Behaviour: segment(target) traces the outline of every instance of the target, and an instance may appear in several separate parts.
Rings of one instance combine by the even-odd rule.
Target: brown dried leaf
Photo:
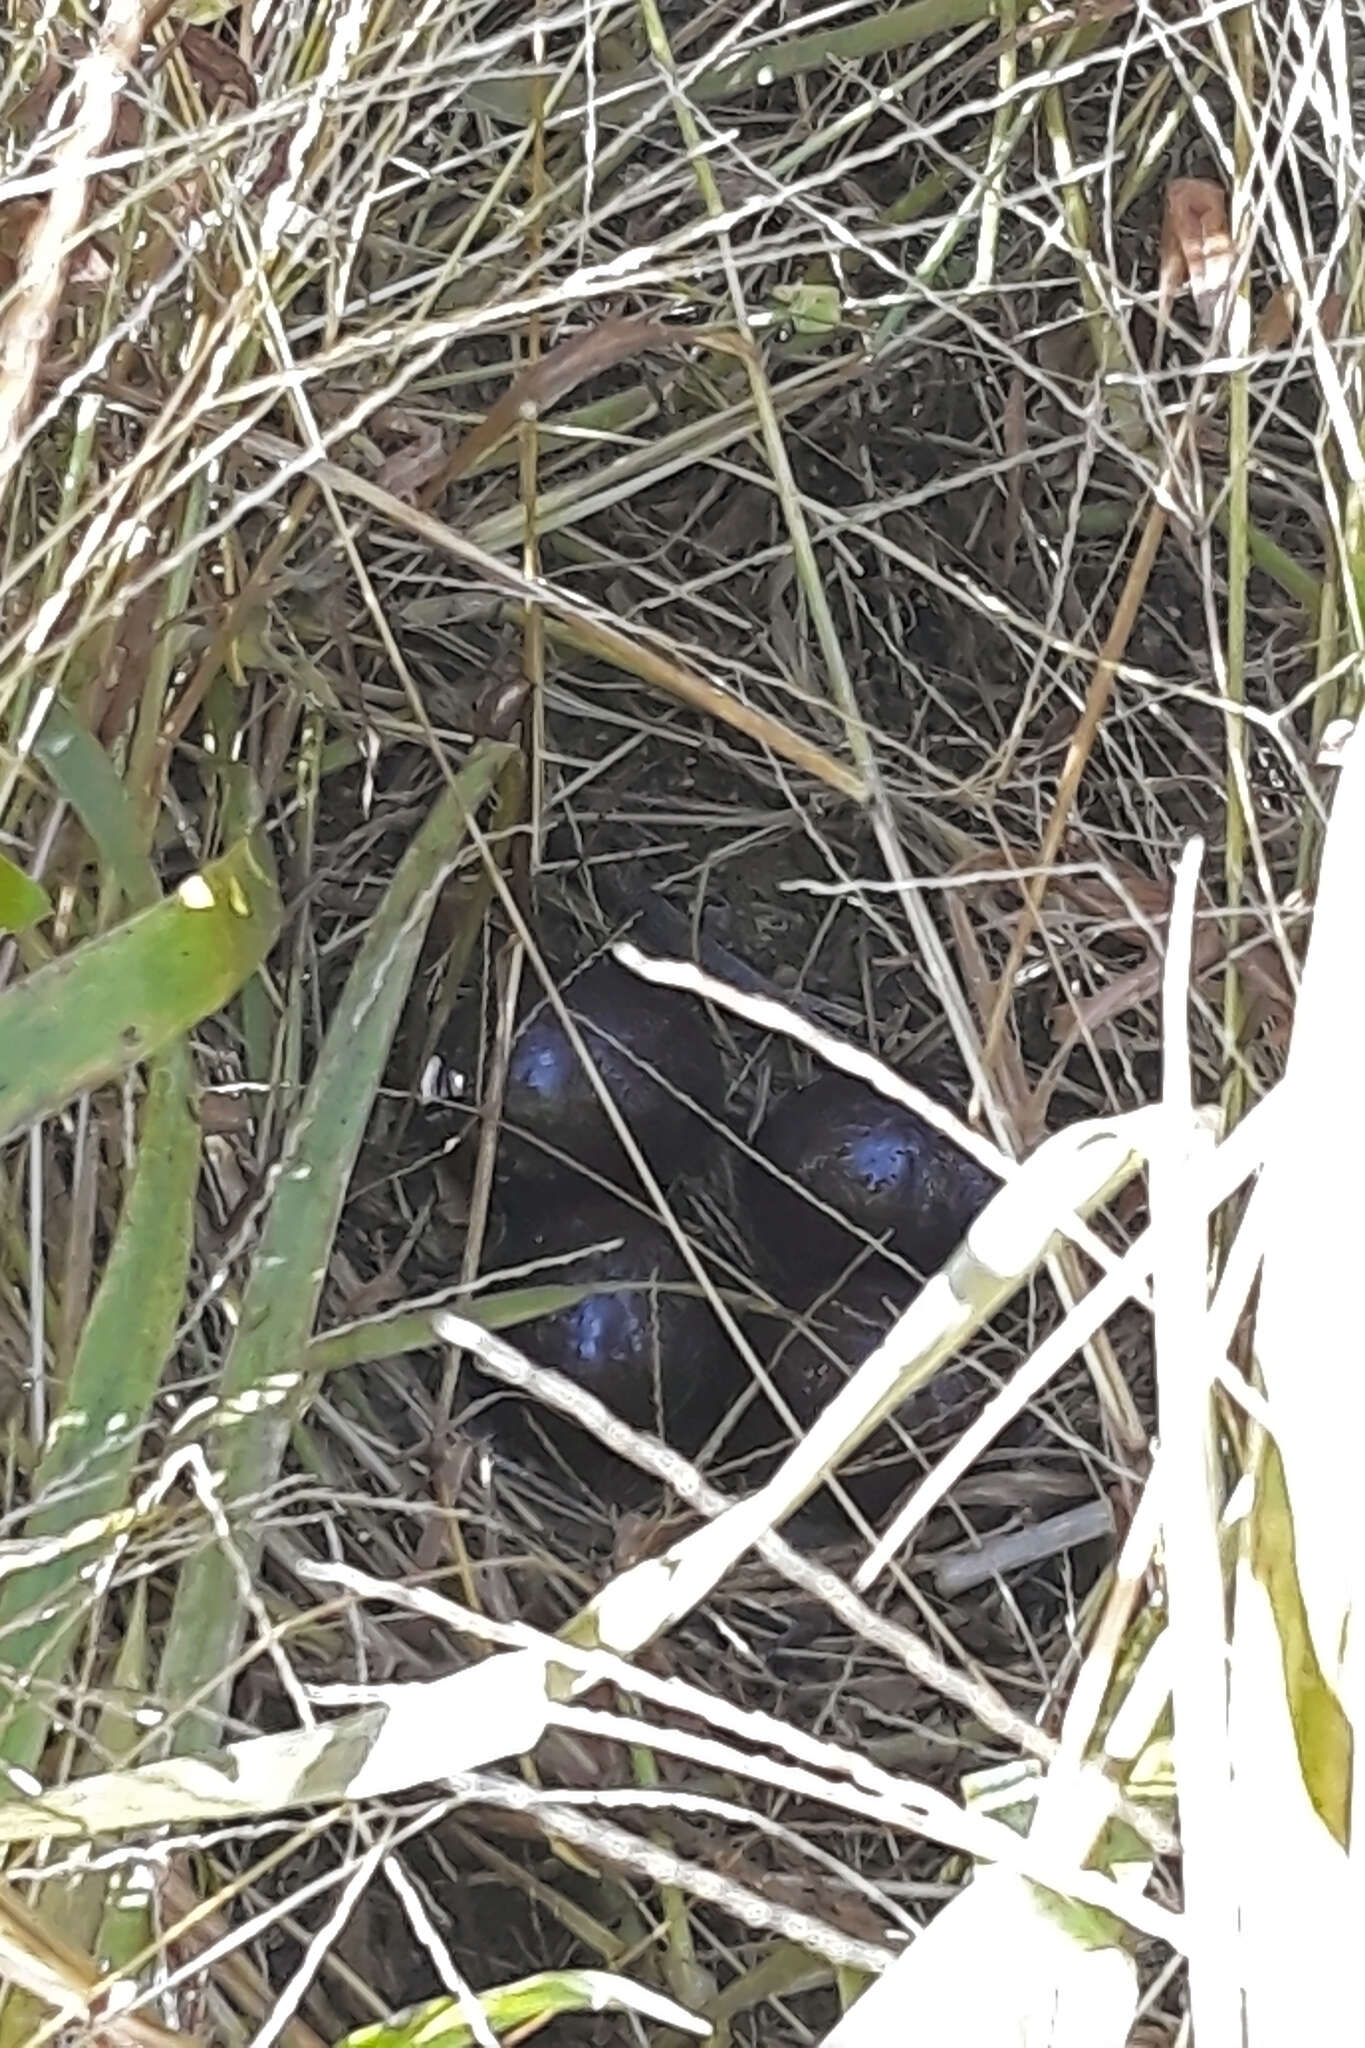
[[[542,415],[581,384],[618,363],[672,339],[668,327],[648,317],[612,316],[555,347],[525,369],[514,381],[481,422],[457,444],[419,502],[428,509],[446,487],[514,432],[520,420]]]
[[[1287,347],[1300,321],[1298,294],[1290,284],[1284,284],[1277,289],[1257,319],[1252,340],[1252,351],[1269,353]],[[1339,332],[1343,310],[1343,299],[1338,292],[1326,296],[1317,314],[1317,322],[1326,339],[1334,340]]]
[[[509,740],[523,714],[531,693],[531,683],[524,675],[494,676],[477,697],[472,716],[473,731],[480,735],[499,740]]]
[[[1256,320],[1252,340],[1252,351],[1258,353],[1268,353],[1284,348],[1290,342],[1296,322],[1297,296],[1292,286],[1285,284],[1276,290]]]
[[[110,136],[111,150],[126,151],[137,148],[143,137],[144,111],[130,96],[122,96],[116,106]]]
[[[0,293],[8,290],[16,281],[23,263],[30,236],[46,203],[37,198],[23,198],[0,208]],[[85,302],[104,288],[112,274],[112,261],[102,244],[94,237],[86,237],[77,244],[68,262],[65,279],[68,296]]]
[[[1210,180],[1185,178],[1173,180],[1167,186],[1162,230],[1159,317],[1164,321],[1181,282],[1188,281],[1198,316],[1205,327],[1212,328],[1218,319],[1232,271],[1232,248],[1228,225],[1226,197],[1222,187]]]
[[[90,707],[90,721],[102,743],[109,745],[121,732],[132,708],[140,698],[150,664],[162,592],[154,585],[121,609],[112,636],[111,662],[98,680],[96,702]]]
[[[178,39],[187,66],[207,109],[235,103],[244,107],[255,107],[257,100],[255,83],[247,66],[237,51],[204,28],[188,23],[181,26]]]
[[[34,82],[15,107],[9,121],[9,130],[14,139],[25,145],[33,144],[49,119],[59,91],[85,53],[81,40],[62,36],[56,49],[48,53]],[[109,138],[110,149],[121,150],[136,147],[142,132],[142,112],[131,99],[122,98],[116,108]]]
[[[436,475],[445,460],[444,438],[439,426],[429,425],[418,436],[385,460],[375,476],[379,486],[406,502],[413,502],[422,487]]]
[[[113,275],[113,260],[101,242],[93,238],[87,238],[80,243],[73,253],[67,268],[67,284],[69,294],[77,298],[88,299],[103,290]]]
[[[265,168],[253,188],[253,198],[258,201],[264,199],[283,179],[287,170],[292,131],[286,131],[277,136],[272,144]]]
[[[7,291],[17,278],[19,267],[31,231],[38,217],[41,202],[34,199],[24,198],[0,207],[0,291]]]
[[[21,144],[27,144],[37,136],[53,105],[62,77],[62,67],[55,53],[49,52],[33,84],[13,108],[8,123],[11,138]]]
[[[1051,1011],[1048,1022],[1054,1044],[1069,1046],[1082,1033],[1102,1041],[1111,1022],[1133,1009],[1152,1002],[1159,993],[1164,972],[1164,959],[1151,953],[1144,962],[1122,974],[1093,995],[1082,998],[1070,997]],[[1259,941],[1238,955],[1237,968],[1259,1019],[1273,1029],[1293,1015],[1293,998],[1279,953],[1269,940]],[[1202,928],[1195,942],[1193,966],[1197,977],[1224,966],[1223,939],[1217,928]]]

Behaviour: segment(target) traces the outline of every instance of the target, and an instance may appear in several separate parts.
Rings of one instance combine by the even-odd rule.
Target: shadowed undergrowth
[[[959,2041],[1278,2043],[1314,2008],[1352,2010],[1354,1459],[1355,892],[1362,862],[1359,22],[1350,9],[995,8],[970,0],[881,8],[326,6],[114,5],[95,21],[11,5],[0,204],[0,1411],[3,1415],[0,2033],[340,2043],[572,2040],[880,2043],[905,2026]],[[962,1115],[1009,1184],[835,1404],[763,1470],[624,1441],[659,1484],[649,1513],[612,1508],[576,1470],[489,1451],[487,1386],[526,1383],[516,1326],[574,1298],[552,1266],[509,1269],[489,1206],[497,1108],[518,987],[555,986],[639,918],[645,952],[673,956],[725,1053],[724,1157],[675,1200],[640,1180],[741,1334],[756,1293],[739,1160],[770,1097],[825,1063],[872,1057]],[[914,1388],[965,1359],[986,1394],[932,1444],[871,1536],[833,1543],[800,1510]],[[536,1398],[624,1446],[581,1391],[533,1374]]]

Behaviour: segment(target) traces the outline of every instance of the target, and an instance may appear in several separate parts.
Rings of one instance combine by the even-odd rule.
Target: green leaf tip
[[[226,1003],[261,964],[278,934],[282,914],[278,890],[257,849],[245,839],[179,886],[175,893],[33,973],[0,998],[0,1136],[7,1135],[164,1048]]]
[[[46,891],[34,881],[9,857],[0,852],[0,934],[17,934],[31,929],[52,914],[52,905]]]

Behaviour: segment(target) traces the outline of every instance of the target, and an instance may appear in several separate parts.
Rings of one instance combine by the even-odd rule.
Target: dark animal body
[[[639,1187],[607,1114],[555,1010],[543,1002],[529,1007],[514,1041],[506,1087],[503,1163],[499,1184],[500,1262],[522,1264],[578,1250],[583,1255],[544,1277],[587,1289],[578,1304],[515,1330],[520,1349],[600,1398],[621,1420],[693,1455],[749,1385],[747,1370],[665,1229],[592,1184],[594,1178],[636,1193]],[[911,1298],[922,1276],[942,1264],[995,1189],[994,1178],[915,1115],[842,1075],[828,1074],[776,1104],[736,1173],[743,1225],[770,1293],[799,1316],[819,1301],[818,1314],[804,1324],[763,1316],[750,1334],[796,1424],[806,1429]],[[565,984],[563,996],[603,1082],[655,1174],[666,1187],[706,1169],[718,1153],[725,1077],[710,1018],[697,1000],[641,981],[605,958]],[[541,1407],[536,1424],[554,1449],[599,1491],[625,1499],[639,1491],[630,1468]],[[787,1436],[787,1425],[758,1400],[730,1448],[748,1455]],[[875,1469],[905,1477],[905,1440],[884,1428],[871,1451]],[[945,1391],[929,1389],[911,1403],[902,1421],[911,1429],[940,1417]],[[880,1479],[860,1496],[869,1513],[884,1500]]]
[[[944,1263],[998,1186],[995,1178],[911,1111],[843,1074],[829,1074],[780,1101],[761,1126],[745,1180],[747,1211],[744,1220],[776,1291],[796,1306],[817,1296],[857,1261],[873,1264],[878,1280],[896,1290],[891,1259],[877,1257],[874,1242],[921,1279]]]
[[[706,1119],[720,1115],[724,1072],[713,1032],[702,1005],[641,981],[608,959],[599,960],[566,985],[562,996],[602,1081],[655,1173],[668,1183],[705,1149],[712,1134]],[[616,1132],[556,1010],[543,998],[525,1016],[513,1043],[504,1101],[504,1119],[511,1141],[509,1162],[518,1173],[542,1177],[565,1164],[619,1183],[628,1170]]]
[[[811,1428],[854,1373],[884,1339],[904,1301],[892,1302],[869,1278],[858,1278],[798,1322],[769,1315],[752,1317],[746,1329],[800,1435]],[[938,1447],[980,1401],[984,1384],[972,1366],[953,1364],[903,1402],[894,1419],[877,1428],[839,1473],[840,1484],[863,1515],[877,1521],[922,1468],[918,1456]],[[735,1448],[745,1455],[750,1478],[760,1476],[793,1440],[791,1424],[761,1398],[739,1424]],[[810,1513],[816,1524],[844,1524],[846,1517],[827,1493],[820,1496]],[[754,1454],[769,1453],[754,1464]]]
[[[605,1404],[622,1421],[692,1456],[716,1426],[743,1383],[732,1345],[703,1296],[670,1233],[639,1212],[606,1196],[592,1195],[508,1217],[501,1254],[519,1264],[579,1253],[543,1276],[552,1284],[585,1289],[578,1302],[515,1328],[513,1339],[533,1362],[558,1371]],[[573,1424],[541,1410],[545,1435],[567,1461],[600,1490],[625,1499],[636,1492],[639,1473]]]

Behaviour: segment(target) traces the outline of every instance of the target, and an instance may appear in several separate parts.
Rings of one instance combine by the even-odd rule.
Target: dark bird
[[[565,984],[563,998],[606,1087],[655,1173],[666,1183],[704,1161],[713,1133],[705,1117],[719,1115],[724,1086],[721,1056],[705,1009],[690,997],[645,982],[603,958]],[[555,1010],[543,998],[528,1010],[512,1046],[504,1103],[504,1121],[511,1141],[504,1156],[515,1171],[541,1179],[555,1172],[555,1153],[575,1166],[628,1186],[626,1161],[608,1116]]]
[[[510,1330],[511,1341],[533,1362],[554,1369],[603,1402],[621,1420],[690,1455],[698,1450],[746,1381],[740,1361],[667,1231],[624,1204],[593,1194],[571,1202],[516,1206],[508,1212],[499,1261],[519,1265],[576,1251],[581,1254],[536,1276],[534,1284],[585,1288],[579,1301]],[[536,1424],[551,1445],[601,1492],[629,1498],[642,1475],[542,1404],[535,1411]]]
[[[766,1118],[754,1141],[760,1161],[748,1161],[746,1224],[775,1291],[795,1306],[814,1299],[860,1258],[886,1283],[892,1261],[867,1253],[873,1239],[922,1279],[942,1265],[999,1186],[994,1177],[910,1110],[889,1101],[859,1081],[834,1072],[781,1100]]]

